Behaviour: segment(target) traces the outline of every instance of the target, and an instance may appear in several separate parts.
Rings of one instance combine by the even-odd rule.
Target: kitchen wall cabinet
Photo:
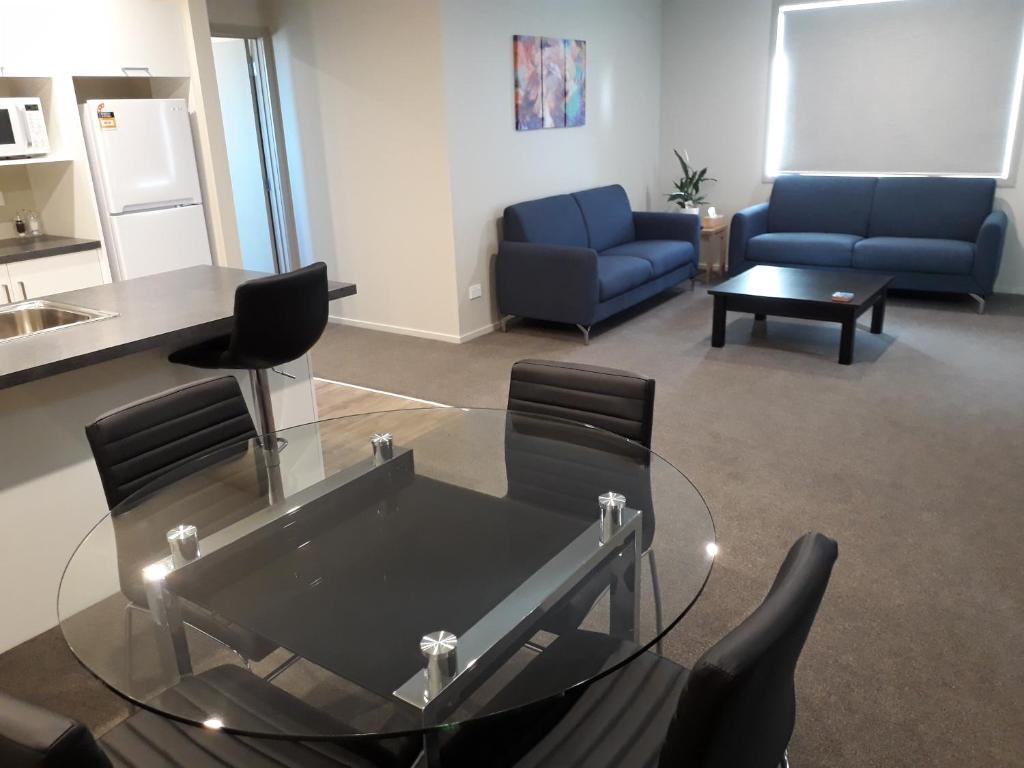
[[[0,28],[0,64],[4,76],[33,76],[58,74],[94,76],[122,76],[126,74],[183,77],[190,75],[184,0],[90,0],[86,2],[69,2],[65,0],[31,0],[31,2],[2,2],[4,21]]]
[[[20,301],[102,284],[104,279],[99,249],[13,262],[0,266],[0,302]]]

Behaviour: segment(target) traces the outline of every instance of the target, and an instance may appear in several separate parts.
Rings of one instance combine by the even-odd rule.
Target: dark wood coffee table
[[[872,307],[871,333],[882,334],[888,285],[895,279],[891,276],[850,272],[759,265],[707,290],[715,297],[711,346],[722,347],[725,343],[726,312],[730,311],[752,313],[757,321],[763,321],[770,315],[841,323],[842,329],[838,362],[846,366],[852,363],[857,318]],[[855,294],[850,303],[833,302],[832,294],[838,290]]]

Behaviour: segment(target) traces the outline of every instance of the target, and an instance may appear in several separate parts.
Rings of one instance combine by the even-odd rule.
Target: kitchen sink
[[[11,341],[49,331],[57,330],[116,316],[116,313],[96,310],[45,300],[32,300],[8,305],[0,305],[0,343]]]

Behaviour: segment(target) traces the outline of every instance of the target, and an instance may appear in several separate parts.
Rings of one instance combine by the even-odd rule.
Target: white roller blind
[[[972,175],[1005,178],[1009,172],[1019,108],[1024,26],[1024,0],[834,0],[830,2],[785,3],[779,6],[771,85],[766,172],[771,176],[786,172],[885,173]]]

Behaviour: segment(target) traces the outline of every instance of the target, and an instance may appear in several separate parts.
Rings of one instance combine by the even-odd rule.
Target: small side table
[[[717,267],[723,279],[726,275],[728,255],[728,245],[729,219],[724,216],[709,225],[708,219],[704,219],[704,225],[701,231],[702,249],[705,242],[710,243],[716,239],[718,244],[716,259],[712,261],[710,251],[706,257],[706,280],[709,284]]]

